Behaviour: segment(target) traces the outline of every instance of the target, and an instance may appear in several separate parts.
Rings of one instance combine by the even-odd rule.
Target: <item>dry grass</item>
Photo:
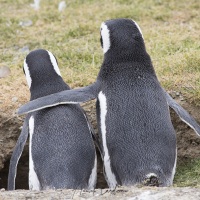
[[[87,85],[94,81],[98,73],[103,57],[99,39],[99,29],[101,22],[111,18],[131,18],[137,21],[141,28],[146,42],[147,50],[151,56],[159,79],[162,85],[168,90],[180,91],[190,102],[200,105],[200,37],[200,7],[199,0],[184,0],[186,1],[172,0],[167,1],[159,0],[151,0],[147,1],[143,0],[126,1],[120,0],[113,1],[109,0],[103,0],[99,1],[95,0],[72,0],[67,1],[67,9],[63,12],[58,12],[57,8],[59,1],[41,0],[41,5],[40,10],[36,11],[30,7],[31,0],[9,0],[11,1],[0,0],[0,66],[6,66],[10,67],[12,73],[9,77],[0,80],[0,112],[6,112],[12,114],[18,106],[29,100],[29,94],[22,68],[23,60],[27,53],[20,50],[25,46],[28,46],[30,50],[41,48],[47,49],[56,55],[64,79],[72,88]],[[27,27],[20,26],[19,22],[30,20],[34,23]],[[20,99],[16,102],[11,101],[14,96]]]

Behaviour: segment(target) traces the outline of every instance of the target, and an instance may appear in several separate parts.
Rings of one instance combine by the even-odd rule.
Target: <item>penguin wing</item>
[[[96,135],[92,125],[89,120],[87,116],[85,110],[84,112],[83,108],[80,107],[83,112],[88,124],[88,126],[90,130],[90,132],[95,143],[97,147],[98,148],[102,158],[103,153],[102,155],[102,149],[100,143],[99,138],[97,134]]]
[[[17,169],[18,162],[21,156],[22,152],[24,148],[24,146],[27,140],[29,132],[28,121],[29,117],[26,117],[25,121],[24,121],[22,130],[20,135],[18,139],[15,147],[10,160],[9,170],[8,179],[8,190],[14,190],[15,188],[15,181]]]
[[[97,96],[100,90],[100,83],[101,82],[97,81],[96,82],[88,86],[82,88],[70,90],[67,90],[49,95],[44,97],[39,98],[29,102],[19,108],[17,113],[20,115],[21,114],[29,113],[35,111],[43,109],[48,107],[52,107],[61,104],[76,104],[81,103],[97,98]]]
[[[184,122],[193,129],[196,133],[196,134],[200,136],[200,126],[192,116],[182,107],[165,91],[164,91],[168,105],[175,111],[183,122]]]

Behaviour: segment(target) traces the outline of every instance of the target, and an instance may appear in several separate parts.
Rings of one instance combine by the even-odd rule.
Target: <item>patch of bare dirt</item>
[[[173,110],[171,109],[170,111],[173,125],[174,125],[176,131],[177,137],[177,141],[178,159],[179,161],[187,159],[191,159],[200,158],[200,138],[188,125],[181,121],[181,120]],[[184,99],[182,95],[178,95],[174,96],[172,92],[171,94],[174,98],[175,96],[175,100],[192,115],[199,124],[200,124],[200,107],[195,106],[190,103],[187,102],[186,99]]]

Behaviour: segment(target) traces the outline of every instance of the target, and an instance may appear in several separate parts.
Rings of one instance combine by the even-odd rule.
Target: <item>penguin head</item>
[[[66,89],[66,85],[62,79],[58,65],[56,58],[52,53],[46,50],[42,49],[38,49],[31,52],[27,55],[24,61],[24,66],[23,68],[26,78],[31,94],[31,100],[39,97],[48,95],[54,93],[59,92]]]
[[[115,54],[115,56],[124,56],[128,55],[128,56],[132,55],[146,52],[142,33],[140,28],[136,22],[130,19],[111,19],[113,20],[108,20],[102,23],[100,31],[101,35],[101,40],[100,38],[102,49],[103,47],[104,56],[107,54],[111,55]]]

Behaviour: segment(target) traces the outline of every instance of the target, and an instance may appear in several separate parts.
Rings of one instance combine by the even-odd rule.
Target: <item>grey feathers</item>
[[[23,114],[46,108],[48,107],[52,107],[61,104],[76,104],[88,101],[89,100],[95,99],[99,91],[99,85],[100,85],[99,81],[98,81],[93,84],[88,86],[88,87],[72,90],[67,91],[63,91],[59,93],[52,94],[49,96],[44,97],[40,98],[34,100],[29,102],[23,106],[19,108],[18,113],[19,114]],[[67,92],[67,95],[64,94]],[[67,96],[67,101],[66,99]]]
[[[8,190],[14,190],[15,188],[15,181],[17,170],[17,166],[19,159],[20,158],[24,148],[24,146],[27,140],[29,132],[28,121],[28,117],[24,120],[23,127],[21,133],[19,137],[16,145],[13,151],[12,157],[11,157],[9,169],[8,182]]]
[[[165,91],[165,95],[167,100],[168,105],[175,111],[183,122],[184,122],[193,129],[196,133],[196,134],[200,136],[200,127],[199,125],[193,117],[182,107]]]
[[[66,188],[73,189],[94,189],[96,184],[97,169],[96,162],[96,154],[93,139],[95,137],[91,125],[88,121],[87,117],[82,108],[76,102],[76,105],[59,105],[33,112],[27,116],[26,116],[22,131],[15,148],[10,162],[8,188],[10,190],[15,189],[15,181],[17,164],[23,150],[23,148],[29,133],[29,189],[33,190],[56,189],[62,189]],[[66,90],[70,90],[69,86],[63,81],[58,67],[57,60],[51,52],[42,49],[38,49],[29,53],[24,62],[24,70],[31,95],[31,100],[34,100],[43,104],[47,101],[38,99],[47,95],[51,95],[52,99],[47,98],[47,100],[53,100],[56,92],[60,92]],[[92,86],[87,89],[93,91]],[[87,95],[87,97],[94,98],[93,96]]]

